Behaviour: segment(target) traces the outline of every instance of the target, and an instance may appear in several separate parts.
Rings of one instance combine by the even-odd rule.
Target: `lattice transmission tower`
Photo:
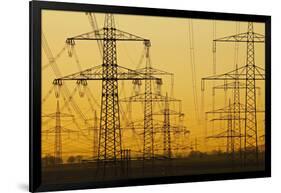
[[[240,130],[236,130],[237,127],[233,124],[238,118],[240,123],[241,123],[242,119],[241,117],[237,117],[235,116],[236,110],[232,107],[235,105],[231,105],[231,101],[229,99],[229,103],[227,107],[223,109],[207,112],[207,114],[219,114],[219,116],[215,118],[211,119],[211,121],[215,121],[226,122],[226,127],[222,132],[206,137],[209,139],[226,139],[226,149],[225,149],[229,156],[231,160],[235,160],[235,152],[239,153],[239,158],[241,158],[241,140],[243,137],[242,133]]]
[[[120,30],[115,28],[115,23],[113,14],[105,14],[104,26],[102,29],[96,30],[73,37],[67,38],[66,42],[70,47],[74,46],[77,40],[85,41],[86,40],[92,40],[101,41],[102,43],[103,55],[102,53],[103,61],[102,65],[87,69],[80,72],[59,78],[54,80],[54,84],[62,84],[62,81],[71,80],[75,80],[80,82],[84,82],[92,80],[102,80],[102,85],[101,107],[100,116],[99,140],[98,157],[99,160],[116,160],[121,158],[121,149],[122,151],[120,123],[119,106],[118,83],[119,80],[144,80],[149,79],[160,80],[160,79],[123,67],[119,66],[117,60],[117,49],[116,45],[118,41],[136,41],[149,42],[149,40]]]
[[[241,42],[246,43],[247,50],[246,51],[246,64],[229,72],[217,75],[210,76],[202,79],[202,88],[204,91],[204,80],[221,80],[226,82],[229,81],[234,81],[234,102],[233,106],[235,114],[234,116],[238,116],[238,113],[242,111],[237,108],[244,106],[245,121],[244,136],[244,161],[248,163],[252,162],[258,162],[258,143],[257,124],[256,83],[257,80],[265,80],[265,76],[264,69],[256,65],[255,60],[255,43],[264,43],[265,38],[264,35],[260,34],[254,32],[254,27],[253,22],[248,22],[248,28],[247,32],[221,38],[214,40],[214,50],[216,50],[216,43],[221,42]],[[238,81],[245,81],[245,104],[243,105],[238,102],[239,96],[237,95],[239,88]],[[233,125],[239,129],[239,122],[238,123]],[[240,120],[235,118],[234,120]]]
[[[164,102],[165,97],[160,94],[160,91],[154,92],[152,88],[153,86],[153,81],[150,79],[145,79],[145,84],[144,93],[139,93],[133,96],[119,100],[122,102],[139,102],[144,104],[144,108],[143,131],[143,159],[154,159],[154,136],[155,130],[154,132],[153,107],[153,103]],[[144,68],[136,69],[137,72],[145,74],[147,76],[169,76],[173,77],[173,73],[166,72],[152,67],[150,55],[150,46],[151,46],[150,42],[145,42],[145,58],[146,63]],[[162,84],[162,79],[156,80],[156,84],[159,88]],[[138,85],[141,83],[135,80],[133,83]]]
[[[76,132],[75,130],[67,129],[62,127],[61,120],[62,117],[69,117],[73,118],[74,116],[70,114],[62,113],[60,110],[59,100],[57,100],[56,112],[51,114],[44,115],[41,117],[49,117],[55,119],[55,127],[51,128],[47,130],[42,131],[42,133],[47,134],[54,133],[54,151],[55,163],[57,164],[61,162],[62,160],[62,134],[65,133],[71,133]]]

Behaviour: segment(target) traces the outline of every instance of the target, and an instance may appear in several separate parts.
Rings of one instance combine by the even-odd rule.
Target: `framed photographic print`
[[[271,176],[271,101],[271,71],[271,20],[269,16],[145,8],[50,2],[30,1],[30,192],[47,191],[170,183],[265,177]]]

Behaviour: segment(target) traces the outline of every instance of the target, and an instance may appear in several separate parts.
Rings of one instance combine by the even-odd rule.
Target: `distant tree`
[[[83,158],[81,155],[77,155],[75,158],[75,159],[77,163],[81,163],[82,162],[82,158]]]
[[[74,156],[70,156],[67,161],[69,163],[74,163],[76,160]]]
[[[56,164],[55,163],[55,157],[50,155],[46,155],[42,160],[43,163],[41,163],[45,166],[48,166]]]
[[[189,155],[189,157],[200,157],[200,158],[206,155],[207,154],[199,151],[191,151]]]
[[[59,158],[55,158],[55,157],[50,155],[46,155],[46,156],[42,158],[42,165],[45,166],[50,166],[63,163],[63,160]]]
[[[213,155],[221,155],[222,153],[222,151],[220,150],[214,150],[210,153]]]

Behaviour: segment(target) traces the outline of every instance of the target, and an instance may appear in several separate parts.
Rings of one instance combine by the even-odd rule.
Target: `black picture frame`
[[[30,154],[30,173],[29,178],[30,188],[30,192],[44,191],[65,190],[85,189],[92,188],[118,187],[127,186],[145,185],[188,182],[207,181],[250,178],[271,177],[271,16],[225,13],[194,11],[164,9],[118,6],[111,6],[87,4],[38,1],[29,1],[30,10],[30,34],[30,79],[29,77],[30,91],[29,103],[30,111],[30,132],[30,142],[29,146]],[[97,12],[103,12],[118,13],[134,15],[159,16],[164,17],[195,18],[205,19],[228,20],[242,21],[265,22],[265,72],[266,74],[265,89],[266,94],[265,99],[265,123],[266,127],[265,144],[265,171],[244,172],[234,173],[212,174],[193,175],[187,176],[149,178],[134,180],[122,180],[118,181],[102,182],[94,184],[90,183],[65,184],[47,185],[41,184],[41,135],[40,131],[41,125],[41,10],[47,10],[62,10],[88,12],[92,11]]]

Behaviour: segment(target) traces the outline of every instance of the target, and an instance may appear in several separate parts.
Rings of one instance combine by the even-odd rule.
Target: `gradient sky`
[[[218,21],[198,19],[140,16],[115,14],[116,28],[152,40],[151,55],[152,67],[174,73],[173,97],[182,100],[182,110],[185,115],[184,126],[190,130],[190,136],[177,137],[177,141],[172,138],[174,146],[187,147],[197,139],[199,151],[224,150],[224,140],[205,140],[205,137],[223,131],[225,127],[225,123],[216,124],[214,128],[206,121],[204,112],[212,109],[212,86],[224,83],[223,82],[207,83],[206,90],[202,97],[201,86],[201,78],[212,75],[213,71],[212,39],[223,37],[247,31],[247,22],[223,21]],[[42,30],[55,57],[65,45],[66,38],[92,31],[87,17],[84,12],[57,11],[43,10],[42,17]],[[84,123],[71,107],[61,110],[65,113],[72,113],[83,130],[78,129],[69,118],[62,119],[63,127],[79,132],[63,134],[63,156],[68,156],[72,154],[90,156],[92,144],[92,133],[87,130],[89,126]],[[144,67],[145,61],[139,64],[144,47],[142,42],[121,42],[117,46],[118,65],[133,69]],[[102,61],[96,41],[77,41],[75,49],[82,69],[100,65]],[[235,43],[221,43],[217,45],[216,60],[216,70],[218,74],[230,71],[235,67]],[[62,76],[81,71],[74,57],[68,57],[67,52],[63,52],[56,62]],[[141,150],[141,131],[137,131],[137,135],[126,129],[123,133],[123,147],[137,151]],[[42,69],[42,97],[44,98],[52,87],[52,80],[56,78],[51,67]],[[92,104],[99,115],[99,109],[101,86],[101,81],[92,81],[88,86],[97,102]],[[93,114],[86,96],[82,98],[77,94],[73,97],[87,118],[92,119]],[[56,112],[56,99],[53,92],[43,104],[42,109],[42,115]],[[47,154],[53,154],[54,134],[43,135],[43,156]],[[216,91],[215,108],[220,108],[225,106],[231,96],[231,90],[226,94],[222,91]],[[131,81],[120,81],[119,86],[119,98],[128,97],[132,92],[132,86]],[[255,44],[256,65],[264,68],[264,44]],[[246,48],[244,43],[238,43],[238,58],[237,62],[240,67],[246,64]],[[258,83],[260,90],[257,103],[258,109],[264,109],[264,83]],[[133,120],[142,120],[142,105],[134,105]],[[170,78],[166,76],[162,90],[162,94],[168,92],[170,97],[171,82]],[[258,118],[259,137],[264,134],[263,113]],[[43,131],[47,131],[54,126],[56,120],[52,119],[42,126]],[[255,23],[254,28],[257,33],[264,34],[264,23]],[[104,14],[96,14],[97,22],[101,29],[103,24]],[[42,48],[42,66],[48,65],[48,59]],[[75,82],[66,84],[71,93],[75,86]],[[157,146],[161,147],[161,136],[157,134]],[[241,90],[241,101],[245,100],[245,93]],[[194,51],[194,63],[191,62],[192,47]],[[187,154],[187,149],[176,152],[180,154]],[[126,105],[121,105],[122,112],[126,112]],[[155,111],[159,111],[161,106],[155,104]],[[64,102],[62,96],[59,103],[63,106]],[[121,122],[124,126],[124,117],[122,113]],[[154,119],[162,120],[162,116],[158,116]],[[176,123],[176,118],[172,118],[172,123]],[[192,64],[194,64],[194,73],[192,73]],[[44,117],[43,122],[49,119]]]

